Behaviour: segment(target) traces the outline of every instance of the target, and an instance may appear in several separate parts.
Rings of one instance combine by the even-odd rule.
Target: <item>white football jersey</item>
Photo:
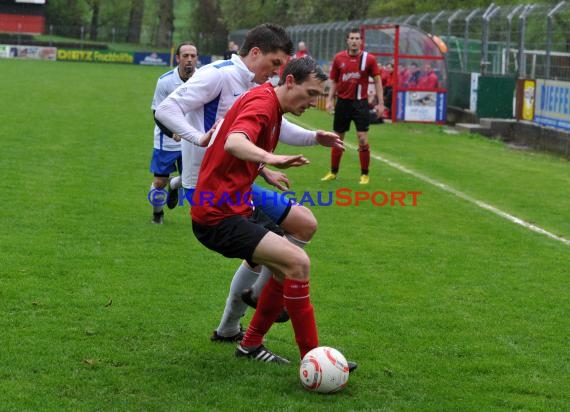
[[[223,118],[236,99],[246,91],[258,85],[253,81],[255,74],[249,70],[240,57],[234,54],[230,60],[219,60],[202,67],[184,84],[180,86],[167,97],[160,105],[162,115],[160,120],[167,127],[183,137],[182,144],[182,159],[183,163],[182,178],[182,186],[187,189],[195,188],[200,168],[206,149],[198,146],[191,142],[197,142],[215,123],[219,118]],[[302,128],[283,119],[281,134],[289,137],[287,143],[297,145],[309,145],[316,144],[315,137],[316,133]]]
[[[253,81],[254,74],[247,68],[239,56],[234,54],[231,60],[219,60],[202,67],[184,84],[179,87],[164,100],[163,105],[175,104],[184,112],[187,121],[184,127],[184,133],[180,135],[186,137],[190,135],[195,139],[200,139],[214,124],[217,119],[223,117],[237,98],[246,91],[256,85]],[[206,149],[182,139],[182,157],[183,161],[182,182],[184,188],[194,188],[196,184],[199,170]]]
[[[154,95],[151,106],[151,110],[155,110],[162,101],[173,91],[182,84],[184,83],[179,74],[178,69],[178,65],[176,67],[160,76],[157,82]],[[155,123],[154,132],[154,148],[169,151],[180,151],[182,147],[180,143],[165,135]]]

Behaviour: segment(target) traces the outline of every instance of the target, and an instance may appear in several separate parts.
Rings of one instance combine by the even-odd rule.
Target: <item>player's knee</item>
[[[168,183],[168,178],[155,176],[154,178],[153,185],[156,188],[165,188]]]
[[[303,206],[292,206],[291,213],[290,214],[281,225],[283,229],[299,240],[306,242],[310,241],[314,235],[317,229],[317,220],[311,210]]]
[[[288,267],[285,276],[292,279],[301,280],[309,280],[310,268],[310,258],[303,249],[297,248],[295,252],[290,254],[290,259]]]
[[[360,135],[358,136],[359,144],[359,149],[360,151],[360,147],[367,146],[368,148],[368,140],[367,135]]]
[[[301,224],[302,232],[301,240],[309,241],[313,237],[317,230],[318,223],[316,218],[311,210],[302,206],[303,212],[303,223]]]

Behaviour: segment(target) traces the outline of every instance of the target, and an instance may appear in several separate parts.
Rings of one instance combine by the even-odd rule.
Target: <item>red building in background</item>
[[[43,34],[45,25],[45,16],[44,16],[46,0],[0,0],[0,33],[13,33],[36,34]]]

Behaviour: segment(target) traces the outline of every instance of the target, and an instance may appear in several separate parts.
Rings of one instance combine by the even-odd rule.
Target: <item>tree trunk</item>
[[[131,0],[131,7],[129,20],[128,27],[127,37],[126,41],[129,43],[140,43],[141,32],[143,19],[144,7],[144,0]]]
[[[159,7],[159,23],[158,34],[156,42],[156,47],[170,47],[171,45],[172,39],[171,39],[174,27],[173,0],[160,0]]]
[[[222,18],[222,14],[219,1],[213,0],[198,0],[196,12],[194,16],[193,26],[195,31],[199,32],[199,45],[201,53],[216,54],[221,54],[226,49],[227,43],[227,37],[228,31]]]
[[[45,11],[46,22],[46,26],[53,25],[54,29],[53,34],[70,37],[80,38],[80,29],[83,24],[82,14],[78,7],[76,0],[62,0],[58,2],[47,2]]]
[[[91,20],[90,27],[89,37],[91,41],[96,41],[98,36],[99,17],[100,13],[99,1],[94,1],[92,5],[92,16]]]

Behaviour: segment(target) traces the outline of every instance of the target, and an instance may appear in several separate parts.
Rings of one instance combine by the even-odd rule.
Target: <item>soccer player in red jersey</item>
[[[290,363],[286,359],[271,352],[263,344],[264,337],[285,306],[289,314],[301,356],[319,345],[313,307],[310,300],[309,288],[310,261],[306,251],[286,240],[281,229],[266,216],[261,208],[252,206],[248,197],[244,202],[244,195],[251,191],[252,184],[265,164],[281,168],[297,167],[310,163],[301,155],[277,155],[273,153],[279,141],[282,117],[286,113],[301,115],[307,108],[316,106],[318,96],[323,93],[326,76],[312,58],[292,59],[285,69],[276,88],[267,83],[250,90],[237,99],[214,134],[201,166],[191,209],[193,231],[198,240],[207,247],[227,257],[245,259],[252,267],[261,264],[270,268],[274,275],[265,286],[258,299],[257,308],[243,339],[236,350],[236,356],[254,359],[265,362]],[[333,132],[322,132],[318,144],[343,150],[343,142]]]
[[[433,69],[430,64],[425,64],[423,73],[422,73],[419,78],[417,87],[425,89],[437,89],[439,82],[437,75]]]
[[[347,36],[347,49],[336,54],[331,65],[330,77],[331,83],[326,104],[327,111],[334,112],[333,128],[343,141],[345,133],[349,130],[351,121],[355,123],[359,144],[358,148],[361,168],[360,184],[368,184],[369,180],[370,148],[368,142],[369,117],[368,94],[369,77],[373,77],[376,94],[379,99],[375,109],[377,117],[381,117],[384,111],[383,92],[381,80],[381,72],[375,57],[362,49],[362,38],[359,29],[352,29]],[[338,172],[343,151],[333,148],[331,155],[331,171],[320,180],[326,181],[336,179]],[[337,98],[335,105],[335,94]]]
[[[295,58],[310,57],[309,51],[308,50],[304,41],[300,41],[298,44],[297,50],[294,55],[293,57]]]

